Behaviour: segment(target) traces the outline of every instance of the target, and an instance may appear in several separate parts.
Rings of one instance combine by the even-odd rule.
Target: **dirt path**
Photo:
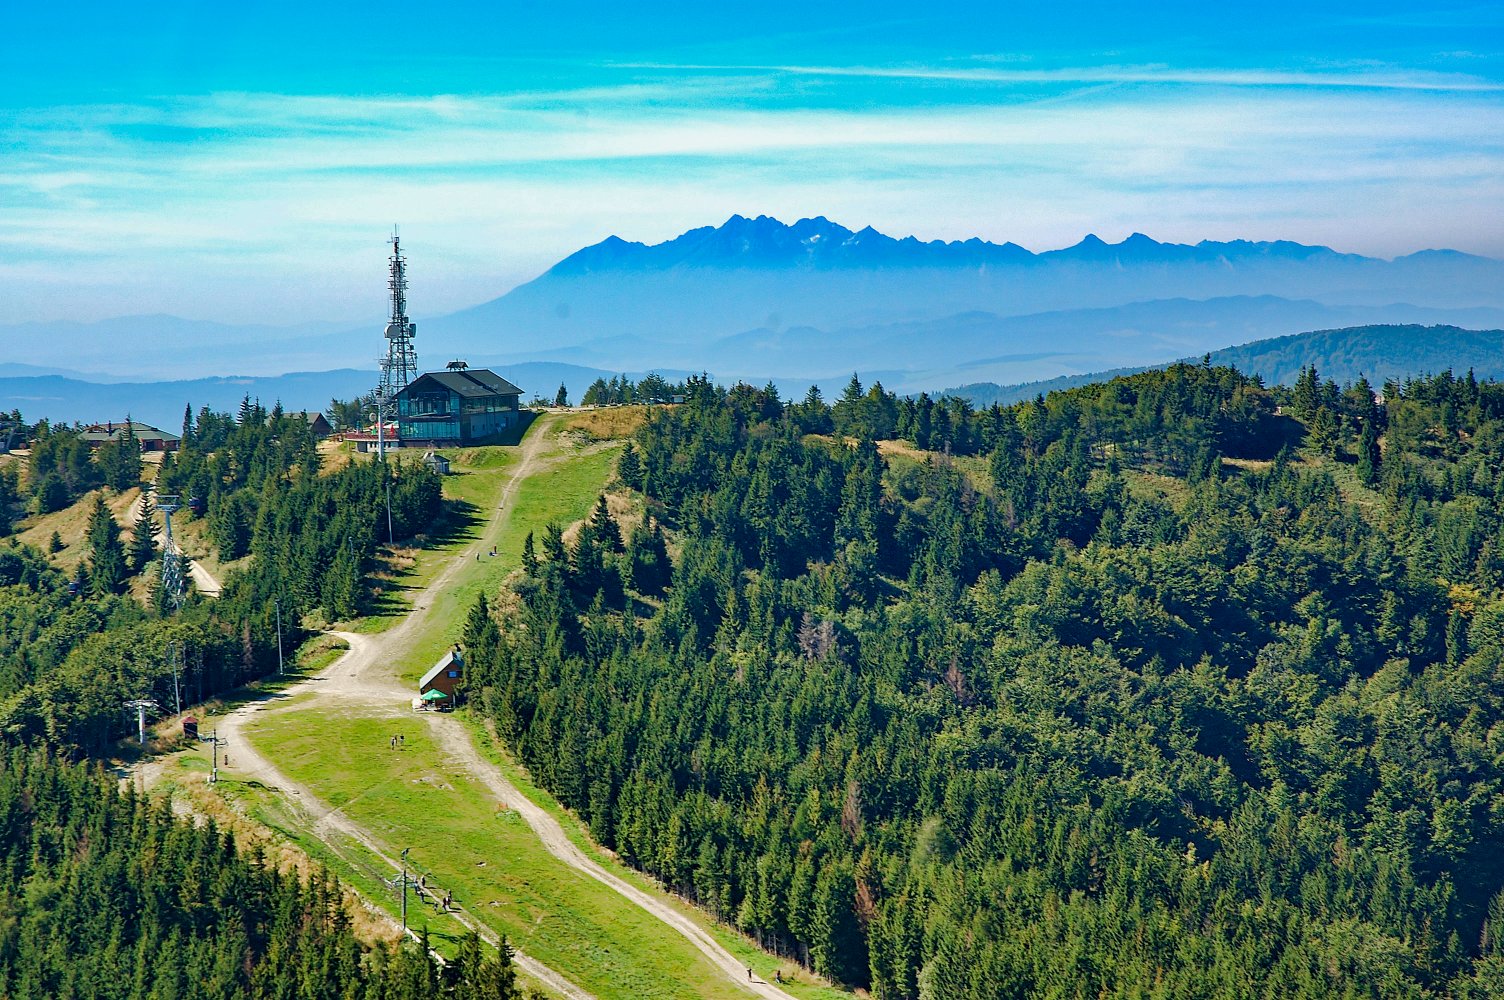
[[[376,715],[405,714],[412,690],[399,684],[389,670],[409,635],[423,622],[434,599],[480,551],[489,551],[504,525],[517,489],[524,480],[547,466],[547,459],[540,457],[559,432],[552,421],[524,440],[518,465],[504,487],[497,506],[479,540],[452,555],[451,560],[414,599],[412,612],[398,625],[378,635],[332,632],[350,644],[350,649],[320,673],[283,690],[284,696],[313,692],[313,706],[326,699]],[[620,895],[678,933],[737,985],[770,1000],[795,1000],[791,995],[760,979],[748,979],[746,966],[692,919],[667,900],[653,896],[607,870],[572,843],[556,819],[521,793],[496,766],[481,756],[467,728],[455,717],[434,713],[425,716],[442,751],[463,770],[478,780],[502,803],[522,817],[551,855]],[[244,738],[244,727],[256,712],[270,709],[276,702],[254,700],[217,719],[219,734],[229,742],[237,773],[274,788],[292,808],[305,816],[317,836],[335,832],[356,841],[397,869],[395,859],[341,811],[324,804],[309,788],[289,779]],[[581,1000],[590,996],[562,976],[518,952],[518,966],[570,1000]],[[496,936],[456,914],[458,919],[495,943]],[[146,768],[139,774],[143,781],[159,768]]]
[[[762,980],[747,978],[747,967],[690,917],[666,900],[652,895],[612,873],[582,852],[569,838],[555,818],[520,792],[495,765],[480,755],[470,733],[457,718],[439,714],[429,714],[427,718],[436,740],[455,762],[489,789],[499,802],[523,818],[549,853],[578,871],[601,883],[655,917],[685,938],[733,981],[759,996],[792,1000],[789,994]]]

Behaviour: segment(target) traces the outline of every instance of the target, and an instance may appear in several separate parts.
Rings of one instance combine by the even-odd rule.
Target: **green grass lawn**
[[[679,935],[614,892],[549,855],[520,817],[497,807],[487,789],[438,754],[421,716],[363,717],[345,712],[302,707],[302,697],[275,701],[246,726],[246,737],[288,774],[369,832],[392,856],[411,846],[413,861],[462,905],[466,913],[599,997],[728,997],[745,995]],[[399,581],[407,596],[426,586],[455,552],[482,539],[499,554],[465,561],[408,641],[396,669],[405,681],[415,680],[457,638],[477,594],[494,595],[519,564],[524,538],[553,522],[566,526],[587,516],[610,478],[621,445],[597,443],[558,433],[537,456],[544,466],[518,485],[492,528],[485,527],[519,461],[515,447],[472,448],[448,452],[455,475],[445,479],[445,497],[465,505],[470,521],[423,552]],[[383,863],[362,845],[337,838],[325,844],[294,820],[274,790],[236,784],[231,770],[219,793],[238,800],[247,813],[335,871],[373,903],[395,914],[398,900],[381,882]],[[652,894],[664,891],[593,844],[583,826],[531,780],[476,724],[471,725],[480,748],[524,794],[553,814],[576,845],[613,872]],[[807,1000],[832,1000],[850,993],[811,983],[808,973],[762,952],[751,941],[680,900],[670,900],[765,980],[782,971],[788,991]],[[453,919],[410,902],[410,925],[421,927],[425,918],[441,943],[460,931]],[[357,631],[377,631],[402,621],[409,601],[393,601],[381,616],[351,623]],[[301,664],[325,663],[335,649],[309,645]],[[529,433],[555,432],[552,418],[543,418]],[[405,736],[405,750],[393,752],[388,741],[395,732]]]
[[[453,896],[471,918],[508,937],[522,949],[600,998],[740,997],[746,995],[711,966],[687,941],[614,892],[549,855],[519,816],[497,807],[488,791],[441,756],[420,716],[373,718],[297,709],[263,714],[245,728],[248,737],[293,779],[310,785],[329,805],[340,809],[394,854],[409,846],[415,868]],[[343,864],[335,868],[383,908],[394,909],[397,900],[368,873],[375,867]],[[409,924],[452,924],[437,910],[409,901]],[[405,750],[392,751],[388,742],[394,733],[404,736]],[[296,832],[269,815],[265,819],[297,840]]]
[[[529,531],[539,536],[550,521],[566,526],[587,516],[612,474],[620,446],[591,447],[560,437],[548,453],[558,455],[560,461],[523,481],[513,493],[495,531],[489,538],[497,547],[497,556],[467,561],[449,587],[439,594],[429,615],[414,636],[398,668],[401,681],[414,682],[458,639],[466,616],[480,593],[494,598],[506,577],[520,565],[524,539]]]

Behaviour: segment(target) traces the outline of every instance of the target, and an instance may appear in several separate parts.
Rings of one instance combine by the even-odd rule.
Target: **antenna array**
[[[382,362],[382,374],[379,393],[390,400],[417,375],[416,353],[413,341],[417,327],[406,314],[407,281],[405,274],[406,259],[400,251],[399,237],[395,230],[390,242],[392,247],[388,284],[391,298],[391,314],[385,330],[387,353]]]

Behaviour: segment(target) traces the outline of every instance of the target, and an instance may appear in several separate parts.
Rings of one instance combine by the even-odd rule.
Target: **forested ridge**
[[[346,890],[317,869],[304,878],[239,851],[228,833],[173,816],[167,804],[118,790],[115,778],[74,761],[108,753],[134,725],[122,701],[145,696],[169,711],[179,695],[185,706],[271,672],[278,665],[273,617],[279,605],[289,653],[305,635],[304,615],[342,617],[358,611],[379,539],[411,537],[441,513],[438,478],[418,463],[353,464],[325,473],[306,422],[246,402],[239,414],[186,413],[183,450],[165,457],[155,479],[156,493],[181,496],[178,524],[203,516],[222,560],[236,563],[218,599],[191,597],[176,611],[161,600],[156,557],[146,540],[159,523],[149,513],[137,518],[129,551],[100,491],[93,496],[85,557],[71,577],[55,567],[49,555],[10,539],[0,545],[0,998],[160,1000],[183,997],[506,1000],[520,996],[508,946],[491,955],[473,935],[461,941],[451,961],[437,962],[424,940],[397,946],[355,938]],[[139,486],[144,472],[135,442],[88,451],[73,429],[37,426],[25,471],[0,470],[0,529],[8,534],[28,511],[43,515],[102,489],[113,495]],[[143,574],[157,598],[140,601],[125,591],[130,575]]]
[[[379,541],[387,540],[386,499],[390,492],[393,538],[402,539],[426,529],[441,511],[439,478],[419,463],[364,463],[324,475],[308,423],[246,401],[239,414],[185,413],[182,451],[164,456],[151,495],[177,495],[186,506],[174,516],[179,525],[202,515],[221,560],[238,562],[216,600],[193,598],[175,614],[161,605],[157,555],[146,545],[142,558],[130,558],[112,517],[96,493],[85,558],[71,579],[52,565],[47,555],[10,539],[0,545],[0,732],[6,742],[43,743],[64,754],[103,752],[133,724],[120,707],[124,699],[151,698],[159,705],[189,704],[276,670],[278,607],[288,652],[308,634],[301,623],[309,612],[338,620],[359,610]],[[61,489],[69,501],[101,486],[118,493],[141,483],[140,448],[108,445],[91,454],[73,430],[42,425],[37,427],[24,480],[8,469],[0,479],[0,529],[8,532],[23,503],[40,512],[53,508],[44,498],[49,490]],[[130,572],[146,574],[159,599],[143,604],[122,593]],[[159,515],[138,523],[132,548],[160,525]]]
[[[509,1000],[521,997],[506,944],[496,957],[486,957],[473,935],[462,942],[455,960],[441,965],[429,956],[426,940],[398,947],[362,944],[353,933],[344,892],[338,883],[319,873],[305,881],[238,850],[228,833],[173,817],[169,807],[119,790],[108,776],[34,751],[12,749],[0,759],[0,996],[22,1000],[150,1000],[314,997],[347,1000]]]
[[[516,601],[477,605],[466,626],[470,693],[532,773],[623,857],[776,950],[879,997],[1484,997],[1504,995],[1504,556],[1497,550],[1504,488],[1504,386],[1449,374],[1397,384],[1336,386],[1308,369],[1292,389],[1273,391],[1229,368],[1181,365],[976,413],[959,400],[902,399],[855,381],[835,404],[692,379],[684,406],[656,412],[621,458],[621,480],[645,498],[648,516],[625,535],[602,504],[571,545],[556,527],[527,547]]]

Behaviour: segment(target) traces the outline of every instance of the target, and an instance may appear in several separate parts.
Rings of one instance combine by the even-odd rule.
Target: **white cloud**
[[[1351,85],[1254,86],[1249,74],[1169,78],[1161,72],[1150,86],[1105,72],[1092,89],[1053,88],[1001,100],[833,109],[792,104],[772,76],[699,77],[618,88],[486,96],[332,97],[226,94],[134,104],[46,109],[0,127],[0,143],[13,151],[0,178],[0,264],[17,318],[164,310],[241,320],[264,310],[270,283],[280,302],[316,317],[352,316],[381,305],[381,235],[393,220],[426,248],[414,263],[415,309],[429,314],[478,302],[608,232],[651,241],[740,212],[828,216],[849,224],[926,237],[1011,239],[1038,249],[1073,242],[1089,229],[1107,237],[1139,229],[1161,238],[1290,238],[1387,255],[1440,244],[1501,255],[1504,239],[1489,223],[1504,205],[1504,105],[1482,88]],[[1013,70],[987,70],[1005,84],[1018,76]]]

